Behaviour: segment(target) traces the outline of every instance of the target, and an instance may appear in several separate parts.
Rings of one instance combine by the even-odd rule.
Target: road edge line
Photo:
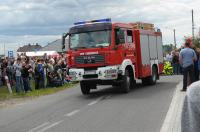
[[[176,86],[175,90],[173,94],[172,100],[169,107],[168,111],[165,117],[164,121],[160,130],[160,132],[172,132],[168,130],[170,129],[174,129],[176,127],[174,123],[175,122],[178,120],[174,117],[173,118],[174,113],[176,117],[177,116],[176,114],[180,107],[180,105],[183,105],[181,104],[177,104],[177,100],[178,101],[183,103],[182,97],[181,93],[182,94],[180,91],[181,89],[180,87],[182,86],[182,82],[183,81],[179,82]],[[173,123],[173,127],[172,125]]]

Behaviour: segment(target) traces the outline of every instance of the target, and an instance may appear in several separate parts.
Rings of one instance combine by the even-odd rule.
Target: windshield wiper
[[[86,49],[88,47],[81,46],[83,47],[78,47],[72,48],[73,50],[82,49]]]
[[[89,47],[96,48],[100,48],[98,47],[102,48],[105,47],[101,45],[97,46],[93,46],[95,45]]]
[[[90,48],[94,48],[97,47],[93,45],[91,46],[90,47]]]
[[[103,48],[105,46],[100,45],[99,46],[95,46],[98,47]]]

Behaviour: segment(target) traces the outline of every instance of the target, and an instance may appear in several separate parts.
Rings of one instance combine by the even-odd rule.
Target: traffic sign
[[[14,56],[14,55],[13,51],[8,51],[8,58],[13,58]]]

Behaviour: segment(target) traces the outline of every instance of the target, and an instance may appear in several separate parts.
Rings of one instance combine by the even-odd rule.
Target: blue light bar
[[[92,23],[110,23],[111,21],[111,19],[109,18],[104,19],[95,20],[87,21],[83,21],[74,23],[74,25],[82,25]]]

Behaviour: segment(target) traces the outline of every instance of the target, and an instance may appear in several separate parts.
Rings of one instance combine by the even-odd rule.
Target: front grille
[[[96,74],[93,74],[89,75],[83,75],[83,78],[86,79],[94,78],[98,78],[98,75]]]
[[[84,71],[91,71],[94,70],[92,71],[96,70],[95,71],[99,68],[95,67],[84,67]]]
[[[93,55],[81,56],[75,57],[76,64],[93,64],[104,63],[105,60],[103,55],[97,54],[98,55]]]

